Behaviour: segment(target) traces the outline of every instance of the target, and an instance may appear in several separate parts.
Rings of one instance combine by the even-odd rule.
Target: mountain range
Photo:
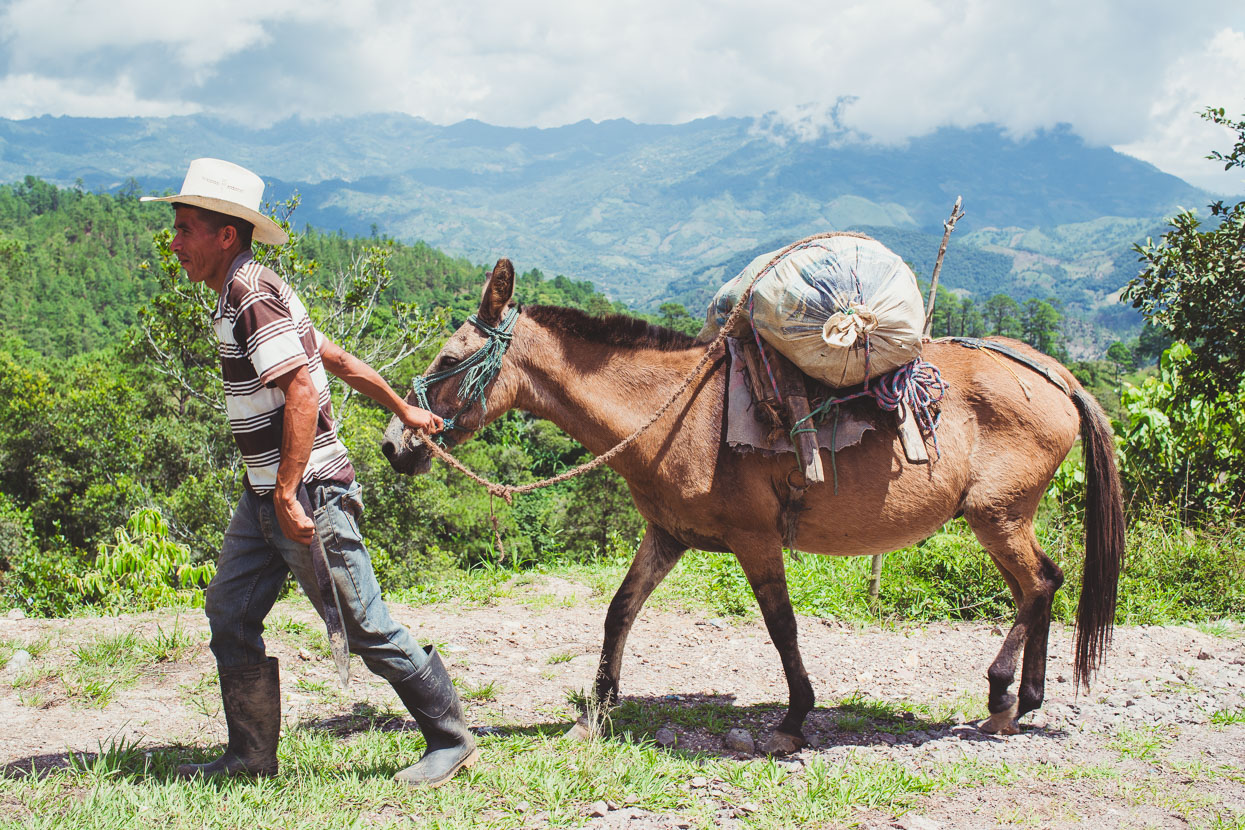
[[[958,195],[966,208],[944,263],[943,284],[982,301],[1000,291],[1017,298],[1059,296],[1068,314],[1086,324],[1079,352],[1097,351],[1109,338],[1136,325],[1136,316],[1116,302],[1119,289],[1137,270],[1132,244],[1163,231],[1165,217],[1180,207],[1199,208],[1216,197],[1131,156],[1089,145],[1065,127],[1013,138],[997,127],[945,128],[899,145],[882,145],[844,131],[829,131],[810,139],[774,118],[708,118],[678,125],[586,121],[551,129],[501,127],[470,120],[444,127],[407,115],[385,114],[311,121],[294,119],[259,128],[204,116],[102,119],[58,117],[0,121],[0,182],[34,175],[54,183],[106,190],[177,191],[188,160],[201,156],[224,157],[254,169],[267,179],[273,199],[302,194],[296,221],[325,229],[422,241],[481,263],[508,255],[520,266],[592,281],[611,297],[643,309],[677,298],[698,315],[704,299],[753,255],[824,230],[864,229],[904,256],[923,277],[930,273],[945,219]]]

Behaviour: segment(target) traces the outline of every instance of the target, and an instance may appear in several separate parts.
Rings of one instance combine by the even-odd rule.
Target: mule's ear
[[[503,311],[513,295],[515,275],[512,263],[507,258],[500,258],[487,278],[477,316],[483,321],[493,325],[499,322]]]

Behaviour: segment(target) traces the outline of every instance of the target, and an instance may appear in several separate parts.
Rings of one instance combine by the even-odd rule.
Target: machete
[[[310,551],[330,647],[343,688],[348,688],[350,679],[348,643],[340,603],[320,534],[317,526],[310,544]],[[315,516],[306,487],[300,483],[298,490],[298,500],[307,516],[315,523]]]

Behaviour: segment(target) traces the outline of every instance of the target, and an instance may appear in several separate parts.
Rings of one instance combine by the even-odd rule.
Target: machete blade
[[[343,688],[348,688],[350,677],[348,643],[340,603],[335,584],[332,579],[329,563],[321,541],[321,536],[317,526],[310,544],[310,551],[330,647]],[[305,486],[300,484],[298,492],[298,500],[307,516],[315,522],[315,515]]]

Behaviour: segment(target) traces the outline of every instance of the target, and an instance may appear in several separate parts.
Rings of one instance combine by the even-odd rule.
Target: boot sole
[[[476,747],[472,752],[456,765],[443,777],[434,781],[428,780],[417,782],[413,782],[399,778],[395,776],[394,780],[413,789],[421,789],[425,788],[432,789],[439,788],[451,780],[463,769],[471,766],[478,760],[480,748]]]
[[[449,774],[442,779],[434,783],[430,783],[429,787],[435,789],[447,783],[458,774],[460,770],[471,767],[478,760],[479,754],[479,748],[477,747],[460,763],[453,768]]]

